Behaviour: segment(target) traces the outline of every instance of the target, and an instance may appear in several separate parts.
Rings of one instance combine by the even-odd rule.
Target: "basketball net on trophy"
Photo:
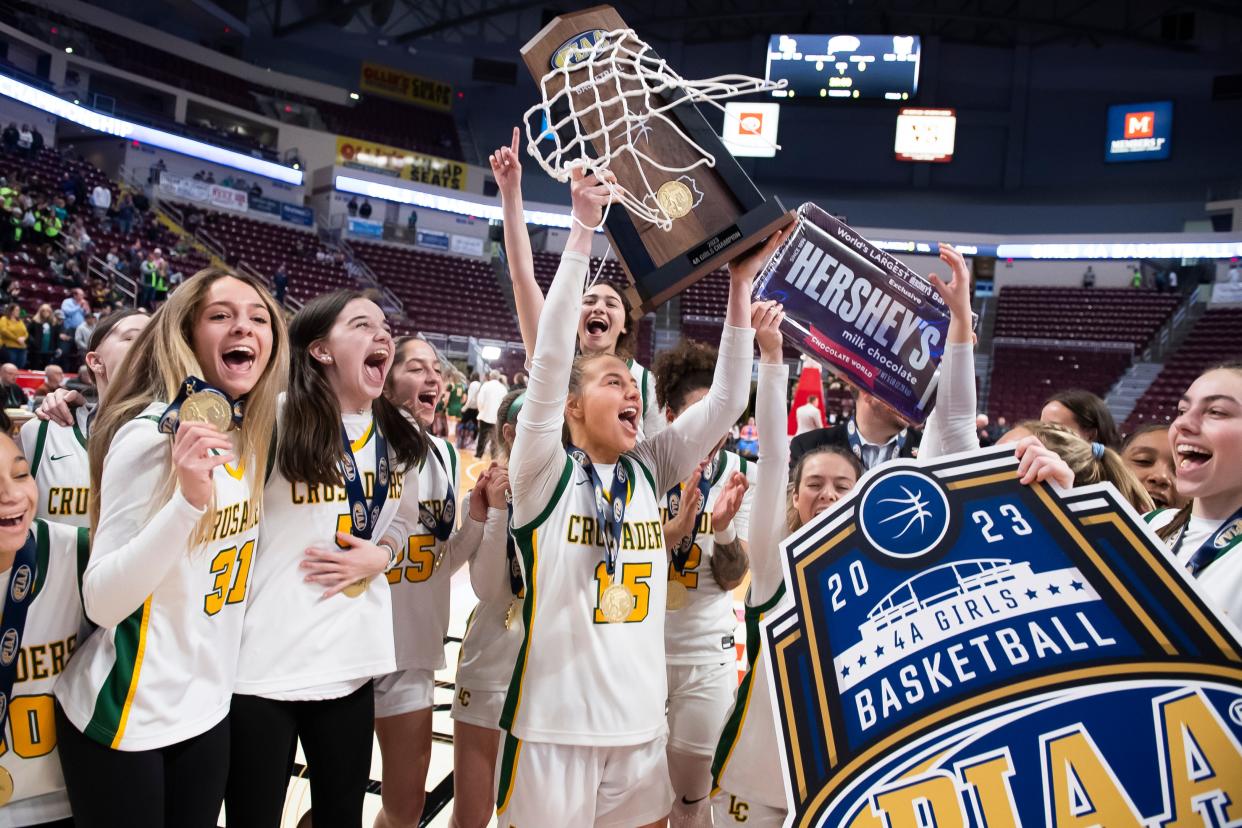
[[[701,80],[687,80],[674,71],[627,27],[599,33],[592,46],[573,52],[564,62],[541,78],[542,101],[525,114],[528,152],[552,178],[567,183],[575,169],[595,176],[633,216],[668,232],[676,219],[698,206],[704,195],[688,174],[653,189],[647,172],[657,170],[669,174],[686,174],[698,166],[715,167],[716,158],[692,139],[670,113],[677,105],[707,103],[725,112],[721,100],[783,88],[785,81],[772,82],[743,75],[724,75]],[[696,159],[680,167],[657,161],[649,151],[653,122],[658,122],[692,150]],[[631,168],[623,187],[609,174],[618,165]],[[599,226],[590,229],[599,230],[607,220],[608,206]]]

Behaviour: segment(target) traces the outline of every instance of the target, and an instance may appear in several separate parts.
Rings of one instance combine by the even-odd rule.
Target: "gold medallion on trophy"
[[[228,431],[233,425],[233,414],[231,406],[220,394],[208,391],[201,391],[190,394],[184,401],[179,410],[180,422],[205,423],[222,432]]]
[[[672,219],[677,219],[689,214],[694,204],[693,194],[688,186],[680,180],[670,180],[660,186],[656,194],[657,201],[664,212]]]

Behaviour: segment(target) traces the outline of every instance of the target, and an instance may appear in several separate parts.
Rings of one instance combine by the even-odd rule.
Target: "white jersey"
[[[508,689],[524,634],[522,606],[526,593],[521,556],[514,544],[514,563],[522,582],[515,596],[512,591],[512,581],[509,576],[510,563],[507,559],[506,540],[508,536],[507,517],[502,510],[496,510],[499,523],[493,527],[492,510],[489,509],[488,526],[470,563],[472,584],[475,578],[475,569],[489,563],[504,567],[505,587],[501,594],[491,600],[480,600],[468,618],[461,645],[455,681],[458,687],[474,691],[500,692]],[[483,560],[483,556],[495,557],[492,561]]]
[[[118,750],[139,751],[167,746],[204,733],[227,716],[233,690],[259,522],[259,508],[251,498],[253,473],[224,464],[213,470],[214,523],[206,543],[195,547],[182,538],[168,538],[167,554],[178,558],[161,582],[139,607],[116,626],[98,628],[80,647],[55,693],[71,722],[89,738]],[[131,506],[140,493],[125,488],[134,474],[129,458],[144,458],[149,467],[171,470],[171,438],[158,432],[157,421],[167,404],[158,401],[117,431],[103,471],[102,514],[91,558],[111,553],[99,543],[102,534],[139,534],[153,510]],[[124,467],[109,467],[121,454],[126,458]]]
[[[637,441],[648,439],[663,430],[667,423],[656,400],[655,385],[655,377],[649,370],[631,358],[627,360],[627,364],[641,394],[642,406],[642,415],[639,419]]]
[[[288,481],[275,466],[265,488],[263,530],[253,580],[251,605],[247,613],[236,689],[236,693],[290,700],[338,698],[356,690],[370,678],[395,672],[392,610],[389,584],[384,577],[373,578],[363,593],[355,598],[341,592],[325,600],[323,585],[305,581],[300,566],[307,548],[337,549],[336,531],[349,532],[350,504],[345,485],[325,486]],[[367,498],[372,497],[377,459],[372,414],[346,415],[343,420]],[[416,509],[417,477],[393,471],[386,501],[371,538],[381,540],[408,496]]]
[[[1242,543],[1237,543],[1227,549],[1195,578],[1197,586],[1216,609],[1228,616],[1236,624],[1242,625]],[[1215,534],[1224,520],[1211,520],[1192,515],[1182,533],[1181,543],[1175,534],[1169,542],[1171,552],[1175,551],[1178,562],[1185,565],[1199,548]],[[1166,508],[1146,514],[1143,519],[1155,530],[1162,528],[1172,521],[1178,513],[1178,509]],[[1236,537],[1239,533],[1223,533],[1228,537]]]
[[[513,530],[525,571],[527,595],[522,605],[525,635],[514,667],[500,726],[520,740],[575,745],[614,746],[637,745],[665,734],[667,685],[664,649],[667,556],[652,473],[630,454],[622,457],[631,484],[624,518],[622,543],[612,580],[608,575],[593,489],[587,472],[564,454],[561,478],[548,504],[534,520]],[[603,591],[614,581],[626,585],[635,597],[635,606],[625,623],[607,623],[599,608]],[[595,466],[606,485],[612,478],[612,467]]]
[[[396,669],[440,669],[445,666],[444,641],[449,619],[452,567],[447,560],[447,543],[437,541],[432,532],[415,520],[408,528],[402,563],[386,574],[391,593],[393,629],[401,631],[395,640]],[[441,438],[429,435],[429,442],[439,459],[428,454],[418,472],[417,498],[437,519],[442,513],[451,479],[456,510],[462,507],[457,454],[451,444]]]
[[[712,763],[713,795],[720,790],[775,808],[784,808],[786,804],[784,788],[780,772],[780,748],[778,740],[778,724],[768,688],[769,655],[764,651],[760,621],[781,603],[786,591],[783,583],[769,600],[756,606],[747,605],[745,612],[747,639],[748,670],[738,688],[734,705],[725,723]]]
[[[69,817],[70,810],[57,751],[52,689],[78,645],[83,616],[78,574],[85,566],[90,553],[87,529],[37,520],[30,527],[36,538],[36,570],[26,624],[15,666],[15,680],[0,755],[0,764],[13,778],[13,799],[0,810],[0,826],[22,826]],[[0,573],[0,593],[7,595],[12,570]]]
[[[74,423],[69,428],[51,422],[31,419],[20,429],[20,443],[38,487],[39,495],[36,517],[82,527],[89,526],[90,475],[87,448],[87,409],[82,405],[73,411]]]
[[[687,588],[688,604],[680,610],[669,612],[666,619],[665,639],[667,664],[684,666],[712,664],[734,659],[734,634],[737,625],[731,592],[724,591],[712,576],[710,564],[715,545],[714,532],[725,527],[713,526],[712,509],[724,488],[724,484],[736,471],[746,475],[754,486],[754,465],[738,455],[722,450],[717,456],[706,506],[699,521],[698,532],[682,572],[678,572],[670,561],[667,579],[681,582]],[[750,488],[733,520],[738,539],[746,541],[749,516]],[[666,522],[669,518],[668,492],[661,501],[661,514]]]

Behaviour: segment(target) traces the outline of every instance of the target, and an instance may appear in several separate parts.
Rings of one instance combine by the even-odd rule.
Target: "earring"
[[[321,363],[326,364],[333,364],[333,357],[326,355],[317,358]]]

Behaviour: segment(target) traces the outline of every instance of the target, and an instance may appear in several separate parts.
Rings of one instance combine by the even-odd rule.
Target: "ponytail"
[[[1074,485],[1082,486],[1105,482],[1112,483],[1140,515],[1154,510],[1154,504],[1142,484],[1126,465],[1119,453],[1099,442],[1087,442],[1067,428],[1056,424],[1034,421],[1024,421],[1014,428],[1025,429],[1039,439],[1042,444],[1062,458],[1074,473]]]

